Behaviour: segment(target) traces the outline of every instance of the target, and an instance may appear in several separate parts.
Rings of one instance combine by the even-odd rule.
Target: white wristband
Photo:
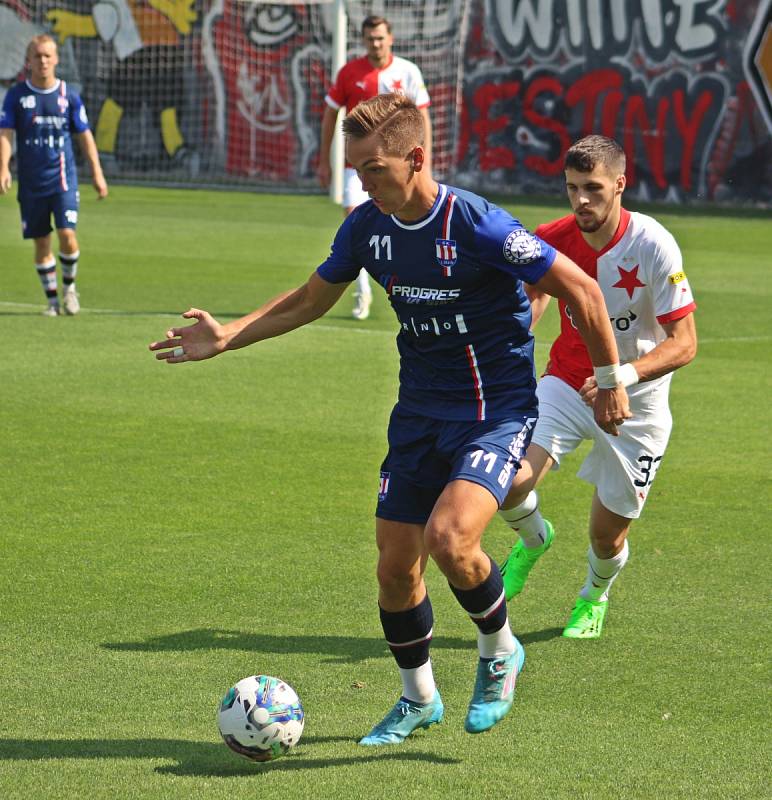
[[[619,363],[615,363],[606,366],[594,367],[594,373],[598,388],[603,389],[611,389],[616,388],[617,384],[621,382],[620,371],[620,367]]]
[[[635,368],[632,363],[627,363],[620,366],[619,373],[620,381],[623,385],[625,387],[633,386],[639,382],[639,376]]]
[[[594,373],[598,387],[602,389],[614,389],[619,383],[626,387],[637,384],[639,380],[638,374],[634,367],[631,363],[627,363],[621,366],[618,363],[594,368]]]

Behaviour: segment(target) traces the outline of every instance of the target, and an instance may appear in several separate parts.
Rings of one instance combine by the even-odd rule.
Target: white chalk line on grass
[[[398,331],[370,327],[365,324],[358,323],[350,326],[338,325],[327,323],[312,323],[309,327],[315,330],[382,336],[395,337]],[[107,315],[129,315],[138,317],[159,318],[166,318],[175,317],[173,313],[132,311],[124,309],[82,308],[80,313],[84,314]],[[772,335],[759,335],[757,336],[715,337],[698,338],[699,345],[726,343],[744,343],[763,342],[772,340]],[[39,310],[41,305],[37,304],[5,301],[0,301],[0,307]],[[537,340],[538,347],[552,346]],[[183,319],[180,324],[184,323]]]

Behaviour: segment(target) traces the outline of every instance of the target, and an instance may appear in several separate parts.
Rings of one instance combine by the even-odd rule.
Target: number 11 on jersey
[[[373,235],[369,241],[369,246],[375,249],[375,259],[380,261],[381,248],[383,248],[385,252],[385,260],[392,261],[391,244],[391,239],[390,235],[384,235],[379,238],[378,235]]]

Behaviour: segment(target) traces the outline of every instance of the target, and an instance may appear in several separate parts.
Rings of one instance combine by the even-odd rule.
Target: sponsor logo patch
[[[669,276],[668,279],[671,284],[675,285],[682,281],[686,279],[685,271],[680,271]]]
[[[503,253],[506,259],[511,263],[519,265],[529,264],[538,259],[542,253],[541,243],[539,239],[524,229],[520,229],[511,232],[507,237],[503,246]]]
[[[426,287],[416,287],[400,285],[392,285],[390,293],[392,296],[406,299],[410,302],[428,301],[435,302],[447,302],[455,300],[459,298],[461,293],[460,289],[441,289]]]

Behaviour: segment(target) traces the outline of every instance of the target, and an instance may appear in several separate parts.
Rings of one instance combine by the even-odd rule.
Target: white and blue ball
[[[230,749],[242,756],[255,761],[268,761],[282,756],[299,741],[304,727],[304,712],[298,696],[290,685],[278,678],[265,675],[257,675],[242,679],[226,692],[218,711],[218,726],[223,739]]]

